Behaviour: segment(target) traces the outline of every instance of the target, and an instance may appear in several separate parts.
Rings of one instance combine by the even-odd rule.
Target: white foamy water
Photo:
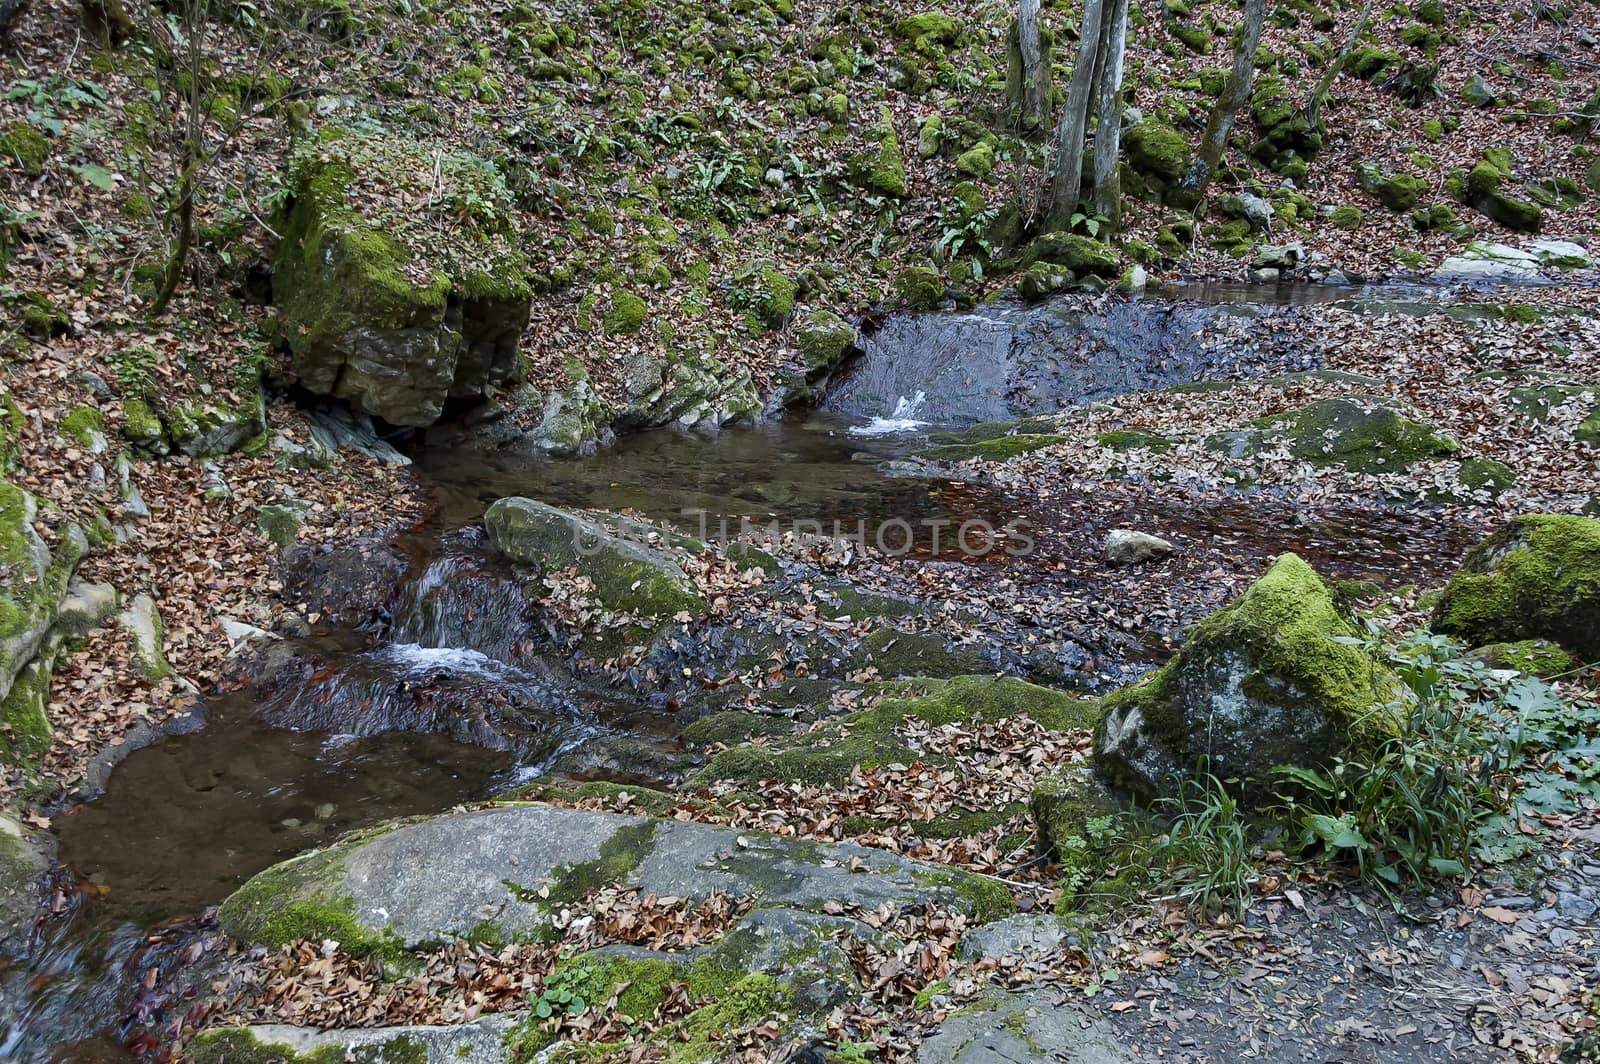
[[[914,398],[898,397],[894,410],[889,417],[873,417],[866,424],[849,427],[848,435],[860,437],[875,437],[910,432],[928,426],[927,422],[919,420],[913,417],[926,398],[925,391],[918,391]]]
[[[498,677],[508,671],[505,666],[484,654],[471,649],[444,647],[424,647],[414,643],[385,645],[374,653],[374,657],[387,660],[409,673],[445,669],[453,672],[468,673]]]

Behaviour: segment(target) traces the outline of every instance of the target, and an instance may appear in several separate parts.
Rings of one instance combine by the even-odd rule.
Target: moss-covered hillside
[[[748,0],[711,10],[695,3],[342,0],[315,8],[282,0],[249,26],[225,22],[214,29],[212,125],[219,156],[201,184],[201,250],[179,317],[248,293],[248,267],[270,251],[291,153],[332,123],[359,121],[419,150],[398,163],[421,190],[352,207],[444,225],[498,205],[445,189],[440,162],[468,153],[493,163],[514,198],[514,225],[537,297],[523,344],[534,385],[567,392],[579,420],[641,423],[705,411],[659,401],[661,392],[694,391],[718,417],[749,413],[772,384],[807,369],[793,325],[804,312],[981,298],[1015,281],[1007,253],[1032,237],[1044,191],[1045,136],[1017,128],[1008,47],[1012,8],[995,0],[930,10],[907,2]],[[1210,198],[1192,211],[1164,205],[1220,89],[1238,6],[1218,0],[1171,0],[1134,11],[1126,84],[1132,124],[1124,143],[1128,222],[1121,257],[1161,271],[1238,272],[1256,244],[1294,242],[1355,274],[1427,268],[1474,237],[1505,238],[1515,229],[1578,236],[1595,230],[1596,156],[1588,141],[1600,104],[1580,45],[1594,10],[1584,5],[1400,3],[1376,11],[1313,128],[1301,111],[1311,89],[1354,25],[1359,5],[1311,0],[1274,4],[1257,58],[1256,86]],[[139,88],[151,80],[148,54],[136,42],[113,52],[66,46],[75,11],[55,0],[22,24],[9,97],[1,107],[11,284],[61,302],[87,297],[98,311],[133,309],[159,276],[161,177],[171,143]],[[1054,2],[1042,14],[1058,98],[1069,73],[1078,4]],[[40,244],[68,204],[81,229],[71,253],[81,278]]]

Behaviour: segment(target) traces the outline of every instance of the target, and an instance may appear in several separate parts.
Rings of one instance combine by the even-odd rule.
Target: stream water
[[[559,505],[634,510],[702,534],[720,518],[850,520],[982,512],[1001,524],[1012,501],[979,487],[890,474],[924,441],[913,429],[1021,417],[1138,388],[1302,367],[1251,361],[1247,349],[1201,345],[1196,334],[1222,317],[1249,325],[1272,313],[1261,292],[1218,291],[1213,302],[1113,301],[1089,316],[1052,306],[987,308],[969,314],[892,317],[867,343],[864,356],[816,414],[772,424],[730,427],[715,435],[657,432],[630,437],[591,457],[558,463],[512,452],[418,452],[415,469],[436,489],[436,527],[401,544],[410,564],[384,624],[359,630],[325,628],[293,646],[293,657],[272,683],[208,700],[206,727],[132,752],[111,774],[104,793],[55,817],[63,874],[56,877],[58,917],[43,920],[24,960],[0,960],[0,1061],[130,1060],[131,989],[142,980],[162,979],[182,927],[262,868],[366,825],[481,799],[548,768],[595,736],[620,733],[671,742],[674,726],[651,706],[585,687],[561,664],[526,645],[521,586],[468,529],[495,498],[525,494]],[[1370,528],[1325,532],[1320,551],[1337,554],[1342,544],[1387,566]],[[1240,527],[1252,550],[1288,549],[1262,530]],[[1204,517],[1221,528],[1247,520],[1229,513]]]

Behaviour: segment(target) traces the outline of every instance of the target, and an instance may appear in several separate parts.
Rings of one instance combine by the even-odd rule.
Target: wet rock
[[[334,938],[354,952],[410,947],[491,925],[504,935],[532,934],[549,925],[552,909],[606,884],[638,885],[647,892],[698,899],[718,890],[758,899],[757,906],[817,911],[829,901],[865,906],[935,901],[983,916],[1002,916],[1011,899],[989,882],[952,870],[849,844],[822,844],[700,824],[527,804],[453,814],[387,827],[275,866],[255,877],[224,903],[218,916],[225,931],[242,942],[276,945],[295,938]]]
[[[1140,683],[1106,697],[1094,741],[1094,764],[1109,782],[1146,799],[1176,794],[1182,781],[1201,770],[1222,778],[1239,777],[1255,788],[1265,783],[1276,765],[1322,766],[1344,751],[1385,734],[1391,723],[1379,706],[1403,696],[1398,680],[1362,648],[1339,641],[1359,634],[1336,605],[1331,591],[1305,561],[1286,553],[1239,599],[1196,626],[1172,660]]]
[[[951,677],[993,670],[997,664],[985,646],[965,644],[948,640],[937,632],[901,632],[891,628],[880,628],[869,635],[850,657],[855,668],[876,668],[883,677],[926,676]]]
[[[31,926],[40,901],[35,889],[40,878],[50,866],[53,846],[50,836],[27,827],[8,815],[0,814],[0,946],[8,946],[27,934]]]
[[[1110,1026],[1060,1002],[1061,994],[1051,988],[1009,992],[992,990],[971,1007],[950,1014],[917,1048],[917,1064],[992,1064],[997,1061],[1063,1064],[1132,1064],[1141,1058],[1123,1046],[1124,1041]]]
[[[1174,548],[1171,543],[1159,537],[1134,530],[1117,529],[1108,534],[1103,547],[1103,556],[1108,565],[1123,566],[1164,559],[1173,553]]]
[[[364,540],[342,548],[303,547],[292,552],[286,559],[284,577],[286,599],[305,605],[306,611],[336,623],[354,626],[364,623],[385,612],[410,566],[408,559],[393,545],[384,540]]]
[[[307,140],[290,161],[290,198],[277,227],[282,236],[273,258],[273,298],[282,311],[297,376],[308,390],[349,400],[357,409],[398,425],[426,426],[437,420],[447,399],[480,397],[519,375],[518,342],[532,305],[525,261],[516,244],[510,196],[493,164],[455,149],[415,141],[391,131],[375,134],[362,127],[334,124]],[[407,222],[407,204],[422,195],[449,200],[471,194],[475,208],[461,211],[448,236]]]
[[[1431,624],[1436,631],[1457,636],[1474,646],[1547,638],[1590,662],[1600,660],[1600,519],[1562,515],[1525,515],[1514,518],[1473,549],[1452,577],[1435,610]]]
[[[677,560],[666,551],[639,542],[629,535],[612,535],[612,529],[602,522],[529,499],[512,497],[496,501],[485,514],[484,523],[493,547],[516,562],[545,573],[571,567],[594,582],[598,599],[610,609],[657,617],[670,616],[681,611],[700,613],[705,603]]]
[[[314,462],[324,455],[329,462],[334,451],[348,449],[386,464],[399,466],[410,465],[410,460],[377,434],[369,417],[338,407],[331,407],[313,412],[309,429],[313,442],[305,449]]]
[[[1526,281],[1541,279],[1541,262],[1536,254],[1505,244],[1478,241],[1471,244],[1461,255],[1448,257],[1430,277],[1434,280],[1444,281],[1459,280],[1493,280]]]
[[[798,734],[771,737],[762,743],[736,746],[715,754],[694,779],[700,781],[734,780],[739,781],[781,780],[817,784],[840,783],[857,767],[873,768],[897,762],[929,761],[931,756],[910,750],[899,730],[909,719],[934,724],[967,723],[1025,716],[1052,730],[1091,729],[1099,716],[1099,703],[1009,677],[970,675],[943,680],[927,677],[910,678],[894,688],[900,696],[884,698],[870,709],[848,714]]]

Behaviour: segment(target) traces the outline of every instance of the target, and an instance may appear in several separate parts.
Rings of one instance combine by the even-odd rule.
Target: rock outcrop
[[[1590,662],[1600,661],[1600,519],[1562,515],[1525,515],[1515,517],[1471,551],[1451,580],[1435,609],[1431,626],[1437,631],[1459,637],[1474,646],[1547,638]]]
[[[597,597],[609,609],[656,617],[670,617],[681,611],[699,612],[705,602],[673,554],[649,543],[653,530],[629,527],[624,520],[608,524],[594,518],[564,511],[530,499],[514,497],[499,500],[486,511],[484,522],[493,548],[519,564],[547,573],[571,567],[594,582]]]
[[[996,884],[953,870],[846,843],[829,845],[697,823],[593,812],[527,803],[440,816],[359,834],[330,848],[298,857],[257,875],[225,902],[218,915],[224,930],[241,942],[274,946],[297,939],[336,939],[350,952],[394,955],[451,936],[534,936],[550,926],[554,911],[605,885],[637,886],[647,893],[699,900],[717,891],[755,899],[756,912],[777,909],[796,921],[839,904],[874,908],[881,904],[937,902],[981,920],[1011,912],[1010,895]]]
[[[1183,781],[1205,771],[1219,778],[1264,782],[1277,764],[1320,766],[1362,741],[1385,734],[1386,704],[1404,697],[1397,679],[1363,649],[1343,641],[1358,634],[1336,606],[1331,592],[1310,566],[1293,554],[1285,554],[1236,601],[1196,626],[1174,658],[1140,683],[1107,696],[1094,742],[1094,764],[1107,781],[1146,799],[1176,794]]]
[[[282,235],[273,261],[273,290],[300,380],[311,391],[347,399],[359,410],[399,425],[425,427],[438,419],[446,399],[478,397],[519,376],[518,343],[532,304],[525,262],[516,246],[509,193],[493,164],[455,150],[347,125],[327,128],[296,151],[290,166],[290,197],[277,226]]]

